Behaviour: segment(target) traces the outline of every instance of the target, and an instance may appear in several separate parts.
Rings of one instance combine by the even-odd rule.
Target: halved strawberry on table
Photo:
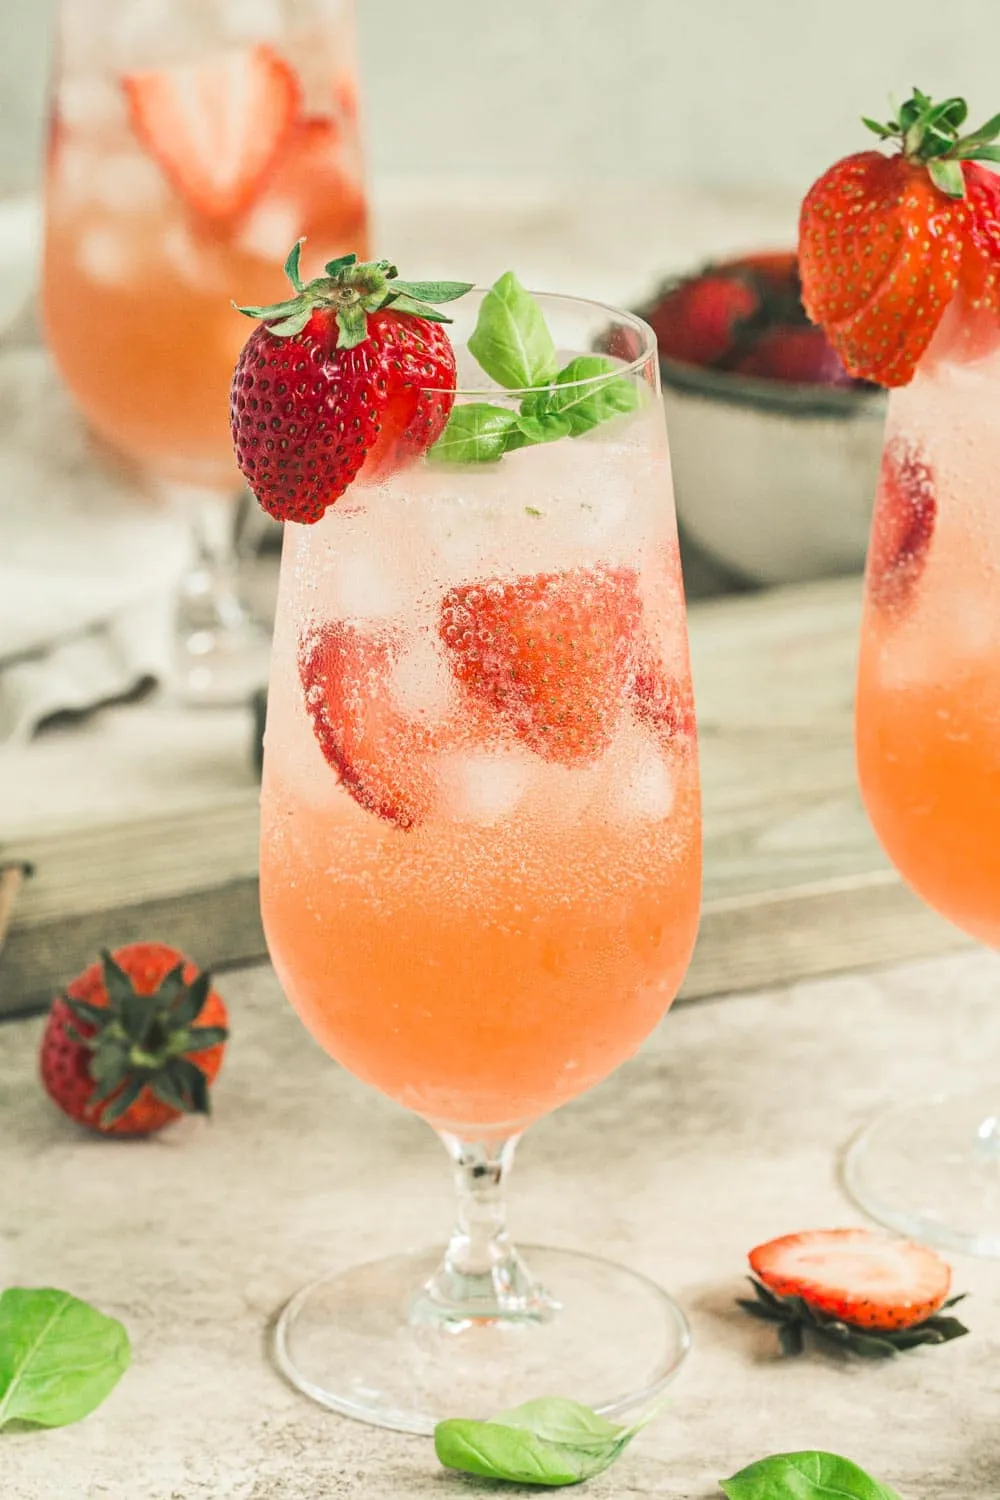
[[[209,220],[231,220],[245,211],[256,198],[301,113],[301,89],[291,64],[263,42],[249,49],[235,49],[194,62],[131,73],[121,80],[132,128],[190,208]]]
[[[634,652],[642,611],[637,577],[633,569],[602,564],[506,579],[498,578],[452,587],[441,602],[439,633],[455,677],[473,701],[490,709],[517,740],[544,759],[569,766],[595,761],[611,742],[626,707],[628,690],[635,673]]]
[[[1000,115],[964,138],[958,134],[968,111],[964,100],[954,97],[937,104],[917,90],[890,123],[863,122],[885,142],[897,143],[897,152],[889,157],[870,149],[837,162],[807,192],[800,215],[799,260],[805,310],[821,326],[850,374],[889,387],[908,385],[954,297],[961,296],[970,308],[1000,313],[1000,199],[992,173],[978,163],[1000,158],[995,139],[1000,133]],[[996,342],[1000,344],[1000,323],[995,324]]]
[[[961,1298],[950,1298],[951,1268],[935,1251],[907,1240],[864,1228],[840,1228],[807,1231],[785,1235],[755,1247],[749,1254],[755,1300],[741,1300],[739,1305],[758,1318],[777,1325],[783,1353],[801,1353],[807,1330],[821,1341],[869,1357],[887,1357],[907,1348],[947,1342],[968,1332],[965,1326],[944,1312]]]
[[[230,404],[232,437],[238,466],[263,509],[279,520],[314,524],[364,469],[372,478],[420,457],[442,433],[454,401],[456,373],[454,350],[441,324],[450,321],[435,306],[466,294],[470,283],[402,281],[390,261],[360,263],[353,252],[328,263],[324,275],[304,284],[299,273],[300,246],[296,244],[285,262],[293,293],[284,303],[239,309],[260,322],[241,352],[233,378]]]

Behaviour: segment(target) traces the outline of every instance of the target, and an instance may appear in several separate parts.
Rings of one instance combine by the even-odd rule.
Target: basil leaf
[[[521,285],[514,273],[508,272],[499,278],[482,302],[475,329],[467,342],[469,350],[485,372],[500,385],[512,389],[530,387],[548,383],[554,379],[558,368],[556,348],[538,303]]]
[[[557,440],[571,434],[571,426],[569,420],[560,413],[548,411],[543,407],[535,414],[522,414],[517,420],[517,429],[529,444],[539,444]]]
[[[0,1428],[15,1420],[47,1427],[63,1426],[83,1419],[104,1401],[130,1364],[129,1336],[121,1323],[67,1293],[58,1290],[10,1288],[0,1296]]]
[[[616,364],[603,356],[587,355],[575,358],[557,374],[555,384],[547,391],[530,397],[532,415],[560,415],[568,421],[571,436],[577,437],[616,415],[634,410],[639,405],[639,393],[631,380],[618,374]]]
[[[632,1439],[639,1427],[618,1427],[583,1405],[561,1398],[540,1398],[501,1414],[488,1422],[454,1419],[437,1424],[434,1436],[436,1454],[443,1465],[469,1474],[523,1484],[561,1486],[579,1483],[609,1468]]]
[[[720,1482],[720,1487],[729,1500],[901,1500],[896,1492],[868,1475],[851,1461],[833,1454],[817,1450],[767,1457],[745,1468],[729,1479]]]
[[[443,434],[429,450],[428,457],[446,463],[476,463],[496,461],[510,448],[521,446],[525,440],[518,430],[519,419],[517,412],[487,403],[470,403],[454,406]]]

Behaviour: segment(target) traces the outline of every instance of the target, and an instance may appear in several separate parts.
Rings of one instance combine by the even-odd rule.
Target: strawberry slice
[[[610,743],[619,723],[634,670],[633,653],[641,612],[636,575],[632,569],[598,566],[462,585],[449,590],[442,601],[439,628],[455,677],[474,698],[497,714],[520,741],[544,759],[567,765],[595,760]]]
[[[909,440],[897,438],[888,443],[884,452],[868,554],[867,583],[869,598],[881,609],[900,613],[910,601],[924,570],[935,527],[937,508],[933,470],[921,450]]]
[[[237,216],[254,201],[298,115],[301,90],[292,67],[268,45],[259,44],[250,49],[222,53],[201,62],[133,73],[122,80],[132,127],[191,208],[209,219],[224,220]]]
[[[652,730],[663,745],[668,746],[684,741],[693,741],[696,737],[695,707],[690,680],[682,680],[670,674],[650,646],[641,653],[638,668],[631,687],[633,712],[640,723]]]
[[[749,1254],[750,1265],[761,1282],[779,1296],[799,1296],[814,1310],[859,1328],[885,1331],[909,1328],[936,1314],[948,1297],[952,1270],[934,1251],[911,1242],[861,1228],[810,1231],[783,1236],[756,1247]]]
[[[390,690],[390,676],[401,655],[401,635],[389,628],[369,633],[343,621],[327,622],[300,639],[299,672],[315,734],[324,755],[346,789],[361,806],[402,830],[412,829],[427,816],[433,797],[433,780],[426,758],[434,740],[430,728],[415,718],[406,716],[394,702]]]

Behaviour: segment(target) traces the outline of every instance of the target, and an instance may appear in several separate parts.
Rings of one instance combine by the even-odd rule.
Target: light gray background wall
[[[882,113],[887,93],[917,84],[931,92],[964,92],[978,121],[1000,109],[1000,0],[358,0],[370,157],[375,172],[428,171],[663,178],[800,190],[834,155],[862,142],[858,113]],[[35,177],[46,70],[47,39],[54,0],[0,0],[0,188],[24,187]]]

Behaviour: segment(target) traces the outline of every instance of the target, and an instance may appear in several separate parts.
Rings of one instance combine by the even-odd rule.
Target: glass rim
[[[614,371],[617,378],[640,373],[650,362],[659,359],[656,336],[651,326],[639,315],[600,300],[568,294],[526,289],[531,297],[539,301],[596,310],[607,315],[608,321],[625,325],[637,333],[643,343],[637,356]],[[546,385],[525,387],[467,388],[460,385],[447,392],[452,396],[473,398],[480,401],[503,398],[518,400],[542,390],[552,389],[553,381]],[[600,385],[610,378],[604,374],[564,383],[559,388],[563,390],[577,390]],[[477,293],[484,295],[491,290],[489,286],[474,284],[466,295]],[[419,387],[421,393],[441,396],[442,387]],[[599,351],[589,350],[584,353],[598,355]]]

